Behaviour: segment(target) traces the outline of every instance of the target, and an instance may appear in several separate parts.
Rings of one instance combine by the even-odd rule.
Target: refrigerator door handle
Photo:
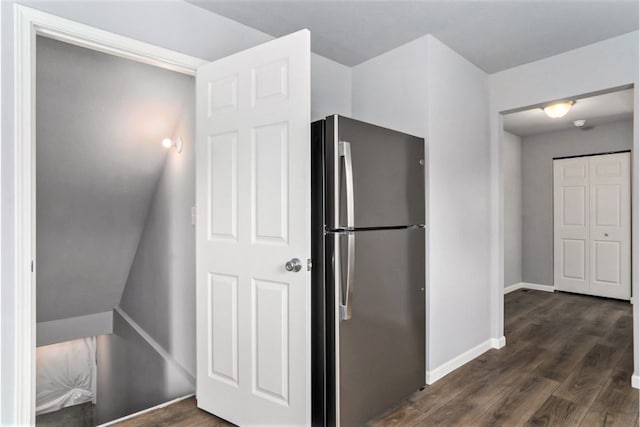
[[[344,159],[345,186],[346,192],[346,210],[347,220],[346,229],[353,229],[355,225],[354,198],[353,169],[351,152],[350,143],[345,141],[339,141],[339,156]],[[338,219],[339,217],[339,211],[338,213]]]
[[[353,294],[354,282],[355,256],[355,234],[352,230],[355,226],[354,199],[353,169],[350,143],[346,141],[339,141],[339,155],[344,161],[345,186],[346,192],[346,211],[347,221],[346,225],[347,233],[347,259],[346,288],[341,292],[342,300],[340,306],[340,314],[341,320],[350,320],[352,313]]]
[[[347,241],[347,265],[346,284],[346,288],[342,293],[342,302],[340,306],[340,316],[341,320],[347,320],[351,319],[352,313],[353,295],[354,287],[355,253],[355,233],[351,231],[346,233]]]

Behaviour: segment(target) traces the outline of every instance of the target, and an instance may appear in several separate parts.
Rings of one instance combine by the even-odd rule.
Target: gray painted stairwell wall
[[[633,120],[627,120],[598,126],[586,131],[575,129],[529,136],[522,139],[522,174],[523,222],[522,226],[523,250],[523,261],[522,270],[524,282],[546,285],[554,285],[553,271],[553,157],[559,157],[601,153],[622,150],[631,150],[633,143]]]
[[[193,78],[180,74],[45,38],[37,37],[37,147],[36,151],[37,247],[37,322],[45,322],[110,311],[119,304],[167,152],[160,144],[162,138],[173,134],[185,104],[193,90]]]
[[[177,127],[172,133],[175,138],[180,137],[184,145],[181,154],[172,149],[168,153],[162,173],[157,183],[142,235],[119,306],[184,367],[195,378],[195,230],[192,224],[191,207],[195,205],[195,110],[194,90],[190,94]]]

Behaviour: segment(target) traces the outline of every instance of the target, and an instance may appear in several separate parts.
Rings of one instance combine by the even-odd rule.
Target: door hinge
[[[308,258],[307,261],[307,271],[312,271],[312,262],[311,258]]]
[[[33,274],[35,266],[33,259],[31,262],[31,271]]]

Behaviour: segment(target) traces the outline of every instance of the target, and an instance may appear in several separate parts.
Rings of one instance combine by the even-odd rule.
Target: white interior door
[[[589,158],[590,181],[590,285],[592,294],[611,298],[630,299],[630,281],[631,277],[630,260],[631,237],[630,202],[630,152],[609,155],[595,156]]]
[[[556,289],[570,292],[589,293],[589,190],[589,162],[588,157],[554,160],[554,284]]]
[[[197,401],[199,407],[239,425],[302,425],[310,423],[310,277],[306,261],[310,256],[310,58],[309,31],[303,30],[200,67],[197,74],[197,161],[196,165],[197,207],[196,237],[197,311]],[[293,258],[301,259],[302,269],[290,272],[285,269],[285,262]]]

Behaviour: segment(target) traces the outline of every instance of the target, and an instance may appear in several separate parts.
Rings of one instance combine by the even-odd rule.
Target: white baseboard
[[[494,349],[499,349],[503,348],[506,344],[506,340],[505,336],[502,336],[498,338],[492,338],[491,341],[491,347]]]
[[[506,340],[504,336],[497,338],[492,338],[478,345],[446,362],[438,367],[426,373],[426,381],[428,385],[431,385],[448,374],[476,358],[491,349],[498,349],[504,347]]]
[[[165,359],[167,363],[174,367],[195,387],[196,381],[192,374],[170,354],[123,310],[119,306],[113,309],[149,344],[159,355]]]
[[[631,383],[632,387],[636,389],[640,389],[640,375],[633,375],[631,378]]]
[[[538,284],[525,282],[521,282],[509,286],[504,288],[504,295],[520,289],[528,289],[549,292],[555,292],[555,288],[554,286]]]
[[[162,403],[153,407],[145,409],[115,420],[110,421],[106,423],[98,425],[97,427],[105,427],[113,425],[132,418],[137,417],[146,413],[159,409],[163,408],[170,405],[189,398],[196,394],[188,394],[190,395],[183,396],[164,403]]]

